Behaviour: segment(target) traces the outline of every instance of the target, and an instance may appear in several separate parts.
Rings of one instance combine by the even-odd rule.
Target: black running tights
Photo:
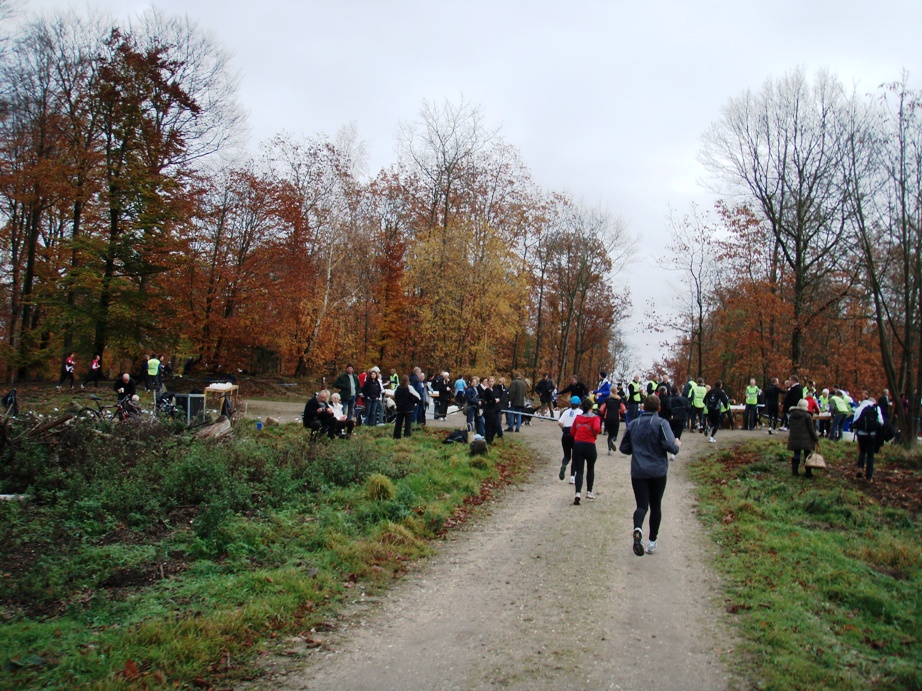
[[[656,541],[662,517],[661,508],[662,499],[666,485],[667,475],[657,478],[632,478],[631,481],[637,507],[633,515],[634,528],[642,528],[645,517],[649,508],[650,513],[649,532],[649,540]]]

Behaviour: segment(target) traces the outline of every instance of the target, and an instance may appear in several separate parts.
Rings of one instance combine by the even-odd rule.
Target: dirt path
[[[476,689],[496,686],[523,689],[725,689],[732,682],[720,659],[721,653],[733,647],[724,627],[720,578],[706,566],[709,548],[694,514],[692,488],[683,471],[689,457],[714,450],[700,434],[687,434],[681,454],[670,471],[657,555],[638,557],[632,554],[630,534],[633,505],[627,457],[602,451],[596,467],[596,500],[573,506],[573,486],[556,478],[560,460],[559,431],[555,423],[538,421],[512,437],[537,451],[540,460],[531,478],[496,501],[485,516],[451,535],[434,556],[380,599],[360,598],[319,649],[304,653],[308,664],[295,672],[289,665],[275,666],[275,675],[258,683],[262,689]],[[719,447],[743,433],[721,433]]]

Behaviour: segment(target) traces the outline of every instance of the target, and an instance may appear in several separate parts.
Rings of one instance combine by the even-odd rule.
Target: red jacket
[[[585,442],[594,444],[598,435],[601,431],[601,419],[598,415],[587,416],[581,413],[575,419],[570,429],[575,442]]]

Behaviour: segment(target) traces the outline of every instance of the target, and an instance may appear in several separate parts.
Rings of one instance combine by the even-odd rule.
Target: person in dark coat
[[[306,403],[302,416],[303,426],[313,432],[325,433],[332,439],[335,435],[335,421],[332,409],[329,404],[330,392],[325,389],[320,391]]]
[[[678,388],[672,385],[668,403],[670,412],[670,427],[676,439],[680,439],[689,418],[691,407],[691,403],[689,399],[686,395],[680,395]]]
[[[617,449],[615,443],[617,439],[620,427],[621,406],[622,402],[619,394],[613,390],[608,396],[603,404],[604,412],[603,417],[604,427],[607,434],[607,438],[608,456]]]
[[[421,399],[419,395],[410,385],[410,379],[408,375],[403,375],[400,380],[400,384],[395,391],[394,398],[397,412],[395,420],[395,427],[393,435],[395,439],[401,439],[401,431],[403,431],[403,436],[410,437],[412,424],[416,414],[416,408],[417,404],[421,404]]]
[[[803,389],[797,376],[792,376],[789,381],[790,385],[784,397],[782,408],[782,415],[784,426],[782,430],[789,428],[787,424],[787,417],[792,409],[796,407],[799,401],[803,399]]]
[[[812,415],[808,411],[808,402],[802,398],[789,412],[789,435],[787,448],[793,452],[791,462],[792,476],[798,476],[798,469],[802,453],[814,451],[819,439]],[[812,469],[805,466],[805,477],[812,478]]]
[[[768,418],[768,434],[774,434],[774,431],[778,425],[780,399],[784,392],[779,385],[779,379],[773,378],[771,383],[766,389],[764,393],[765,399],[765,411]]]

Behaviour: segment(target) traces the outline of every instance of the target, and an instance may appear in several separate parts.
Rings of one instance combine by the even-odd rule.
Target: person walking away
[[[635,498],[636,507],[633,515],[632,548],[635,555],[654,554],[657,549],[658,533],[662,518],[662,500],[665,490],[668,470],[669,454],[676,455],[679,451],[682,441],[675,438],[669,424],[658,415],[660,404],[659,398],[655,395],[645,398],[643,413],[628,426],[619,448],[620,453],[631,456],[631,483]],[[643,524],[648,510],[650,514],[648,542],[645,550],[643,543]]]
[[[673,386],[670,393],[669,402],[671,416],[669,421],[671,430],[676,439],[680,439],[683,431],[686,426],[691,410],[691,403],[688,397],[680,394],[677,387]]]
[[[365,401],[365,425],[371,427],[377,424],[378,417],[381,406],[381,399],[383,395],[383,389],[378,371],[374,367],[368,374],[362,387],[361,391]]]
[[[815,427],[813,418],[808,409],[808,402],[802,398],[789,413],[789,434],[787,448],[793,452],[791,462],[792,476],[798,476],[798,468],[802,453],[808,453],[815,450],[819,438]],[[812,478],[812,469],[805,466],[805,477]]]
[[[850,413],[850,407],[846,401],[842,392],[840,389],[836,389],[830,399],[830,412],[832,415],[832,419],[830,427],[830,440],[838,442],[842,437],[844,424]]]
[[[81,388],[85,388],[91,382],[93,382],[98,390],[98,385],[101,378],[101,356],[97,354],[93,358],[90,364],[89,371],[84,382],[81,386]]]
[[[757,386],[755,378],[751,378],[749,384],[746,388],[745,393],[745,418],[744,429],[748,431],[754,431],[758,423],[758,400],[762,390]]]
[[[147,391],[154,391],[159,395],[161,387],[159,383],[160,367],[160,361],[154,354],[150,354],[146,362],[145,371],[146,376],[145,381],[145,386]]]
[[[75,382],[74,373],[76,366],[76,353],[71,351],[65,358],[62,364],[61,372],[61,376],[56,388],[60,389],[65,381],[70,381],[70,388],[73,389]]]
[[[878,444],[878,439],[884,424],[884,418],[878,404],[872,396],[866,390],[861,392],[863,399],[856,410],[852,428],[855,433],[859,449],[856,476],[860,478],[864,477],[869,482],[873,482],[874,468],[874,459]]]
[[[463,410],[465,393],[467,386],[467,384],[463,376],[459,375],[459,377],[455,380],[454,385],[455,398],[456,404],[459,409]]]
[[[700,433],[704,433],[706,426],[706,410],[704,400],[708,391],[704,384],[704,380],[700,378],[691,390],[692,424],[692,430],[696,427]]]
[[[615,441],[616,442],[620,427],[620,420],[622,404],[621,399],[617,391],[611,391],[600,409],[607,435],[607,442],[608,456],[616,449]]]
[[[577,415],[571,426],[571,433],[573,437],[573,447],[572,460],[575,471],[575,486],[574,505],[579,505],[581,500],[581,492],[585,467],[585,473],[587,496],[587,500],[593,500],[594,468],[597,457],[596,440],[601,431],[601,418],[593,412],[593,402],[585,398],[580,405],[581,414]]]
[[[561,442],[563,453],[559,475],[561,481],[565,479],[568,464],[572,461],[573,440],[571,429],[573,423],[580,412],[581,399],[577,396],[572,396],[570,400],[570,407],[561,413],[558,424],[562,431]],[[571,470],[570,479],[570,484],[575,484],[575,467]]]
[[[540,415],[552,415],[552,406],[553,394],[556,388],[555,384],[551,378],[549,373],[544,373],[541,379],[536,385],[534,391],[539,397],[540,403],[538,413]]]
[[[772,435],[777,427],[779,420],[779,415],[780,399],[783,392],[779,384],[778,378],[773,378],[765,393],[765,402],[766,414],[768,418],[768,434]]]
[[[803,387],[799,382],[797,375],[790,377],[789,386],[783,400],[782,409],[782,431],[788,430],[787,419],[790,411],[796,406],[798,402],[804,398]]]
[[[513,375],[513,380],[509,388],[509,402],[514,412],[512,425],[505,430],[509,432],[520,432],[521,428],[527,392],[527,386],[520,372],[514,370]]]
[[[354,418],[355,406],[357,396],[360,390],[360,386],[358,378],[354,372],[354,368],[352,364],[347,364],[345,371],[338,376],[334,383],[334,388],[338,389],[345,409],[347,418],[351,420]]]
[[[722,388],[722,383],[719,379],[707,394],[705,401],[705,407],[707,408],[709,431],[709,442],[716,443],[716,435],[719,428],[722,415],[725,406],[729,406],[729,399],[726,393]]]
[[[395,392],[394,398],[397,412],[395,420],[395,426],[393,435],[394,439],[401,439],[401,431],[405,437],[409,438],[411,435],[412,423],[415,418],[417,404],[420,400],[418,393],[410,386],[410,380],[408,375],[403,375],[400,379],[400,383]]]

